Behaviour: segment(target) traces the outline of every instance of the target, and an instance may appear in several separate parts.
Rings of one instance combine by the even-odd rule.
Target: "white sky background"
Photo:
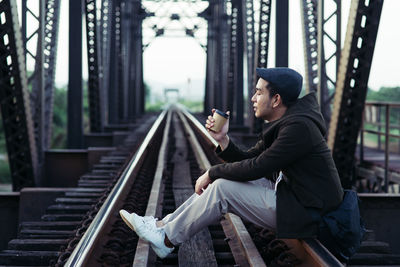
[[[144,79],[154,90],[161,93],[164,88],[181,88],[181,96],[196,95],[203,95],[206,63],[206,54],[194,38],[165,38],[156,38],[144,52]],[[400,33],[399,29],[400,21],[398,14],[400,7],[400,0],[385,0],[382,13],[369,81],[369,86],[374,89],[378,89],[382,86],[400,86]],[[289,66],[304,74],[304,63],[300,8],[300,0],[290,0],[289,20]],[[68,0],[61,0],[61,11],[57,59],[56,82],[57,86],[65,86],[68,81]],[[274,45],[275,40],[274,36],[275,18],[274,12],[275,0],[273,3],[271,33],[268,66],[274,67]],[[347,19],[350,0],[342,0],[342,42],[343,44],[347,23]],[[87,78],[86,45],[84,45],[84,57],[83,62],[84,78]],[[203,80],[203,86],[199,88],[193,83],[197,80]],[[85,32],[83,32],[85,42]]]

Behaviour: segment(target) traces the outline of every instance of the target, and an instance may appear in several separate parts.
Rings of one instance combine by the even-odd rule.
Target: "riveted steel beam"
[[[68,90],[68,129],[67,144],[68,148],[81,148],[83,145],[83,98],[82,75],[82,30],[83,0],[75,0],[73,1],[69,1],[69,67]]]
[[[44,149],[48,149],[51,145],[53,114],[54,92],[54,85],[56,69],[57,47],[57,41],[59,25],[60,7],[60,0],[46,0],[44,23],[45,21],[43,45],[44,51],[44,77],[45,81],[44,86],[44,107],[45,111],[44,118]]]
[[[270,31],[271,14],[272,0],[260,0],[259,26],[258,31],[256,35],[256,48],[255,61],[256,67],[261,68],[267,68],[268,58],[269,41]],[[259,118],[257,119],[252,113],[252,105],[249,109],[249,118],[251,119],[252,131],[253,133],[257,133],[261,132],[264,121]],[[249,92],[250,98],[253,93],[251,89],[255,88],[255,84],[257,83],[257,76],[255,72],[253,74],[253,83],[250,88]]]
[[[360,129],[367,91],[367,87],[375,45],[382,8],[383,4],[383,0],[364,1],[360,0],[352,0],[344,46],[341,56],[335,95],[334,102],[334,108],[330,124],[328,140],[329,147],[332,151],[335,162],[344,187],[348,188],[351,186],[354,161],[354,156],[357,143],[357,137]]]
[[[275,63],[276,67],[288,67],[288,35],[289,9],[289,5],[288,0],[280,0],[276,2],[276,34],[275,45],[276,49]]]
[[[302,13],[301,11],[302,18],[303,40],[304,55],[305,69],[305,88],[307,93],[312,92],[317,92],[318,80],[318,59],[317,57],[318,51],[318,1],[317,0],[302,0]]]
[[[96,4],[96,0],[85,0],[86,29],[87,41],[88,69],[88,92],[90,131],[93,132],[101,132],[103,128],[102,102],[101,79],[99,70],[100,58],[100,54],[98,33],[98,29],[96,11],[97,13]]]
[[[329,125],[331,114],[331,101],[333,98],[337,77],[341,47],[341,0],[320,0],[318,3],[318,17],[317,40],[318,46],[317,61],[319,66],[317,70],[318,78],[317,90],[321,111],[327,125]],[[326,7],[329,1],[331,7],[335,7],[328,11]],[[337,27],[330,27],[327,25],[332,24],[331,21],[334,21],[333,25]],[[328,50],[328,43],[333,49]]]
[[[12,179],[13,186],[13,190],[19,190],[24,187],[37,185],[38,163],[30,103],[29,96],[21,32],[19,27],[17,9],[15,1],[7,0],[2,0],[0,4],[0,103],[2,114]]]

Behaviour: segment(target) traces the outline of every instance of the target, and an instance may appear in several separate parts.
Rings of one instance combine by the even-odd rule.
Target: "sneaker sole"
[[[129,228],[130,228],[134,231],[136,232],[136,231],[133,225],[129,222],[127,218],[126,219],[121,211],[119,213],[121,217],[125,223],[126,224],[127,224]]]

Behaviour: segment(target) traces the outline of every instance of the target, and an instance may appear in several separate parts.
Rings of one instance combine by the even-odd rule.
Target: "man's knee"
[[[228,180],[223,178],[219,178],[212,183],[213,190],[220,192],[231,192],[235,191],[235,187],[236,189],[238,185],[238,182]]]

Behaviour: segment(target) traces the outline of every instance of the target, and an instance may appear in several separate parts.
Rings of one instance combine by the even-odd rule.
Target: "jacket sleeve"
[[[248,150],[244,151],[239,148],[230,140],[229,141],[228,145],[223,151],[220,146],[217,147],[215,151],[220,158],[227,162],[233,162],[240,161],[245,159],[252,158],[260,154],[263,150],[264,145],[262,140],[258,141],[256,145]]]
[[[308,128],[305,122],[298,122],[294,121],[282,126],[279,130],[278,136],[271,146],[258,155],[251,158],[244,159],[237,162],[219,164],[211,167],[209,171],[210,178],[214,180],[222,177],[229,180],[242,181],[254,180],[263,177],[267,177],[274,172],[278,172],[298,160],[311,151],[312,147],[312,142]]]

